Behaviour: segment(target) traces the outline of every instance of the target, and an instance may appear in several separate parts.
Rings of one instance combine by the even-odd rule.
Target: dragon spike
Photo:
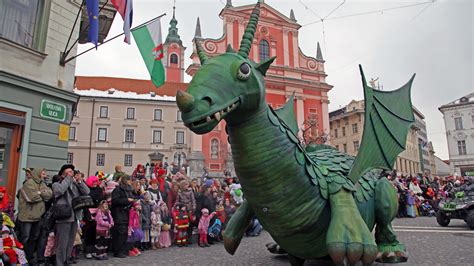
[[[247,58],[251,48],[252,40],[253,40],[259,18],[260,12],[260,0],[255,6],[250,17],[249,21],[243,36],[238,53],[240,55],[245,58]]]
[[[235,51],[232,47],[231,44],[228,44],[226,51],[228,53],[235,53]]]
[[[201,44],[198,39],[195,39],[195,43],[198,56],[200,60],[201,65],[207,64],[208,58]]]

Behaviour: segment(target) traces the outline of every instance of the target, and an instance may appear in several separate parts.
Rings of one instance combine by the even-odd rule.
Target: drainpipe
[[[92,143],[93,131],[93,127],[95,111],[95,99],[93,99],[92,113],[91,118],[90,131],[89,142],[89,146],[88,171],[88,175],[86,176],[90,176],[91,158]]]

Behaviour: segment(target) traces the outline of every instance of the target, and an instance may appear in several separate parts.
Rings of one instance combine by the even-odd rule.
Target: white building
[[[463,175],[474,175],[474,92],[454,101],[440,107],[438,108],[443,114],[446,132],[447,141],[449,153],[450,169],[452,174]]]

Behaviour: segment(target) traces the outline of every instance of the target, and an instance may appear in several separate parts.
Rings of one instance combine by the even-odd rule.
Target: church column
[[[322,111],[322,117],[323,121],[322,122],[323,128],[323,132],[329,135],[330,133],[330,127],[328,109],[328,105],[329,101],[327,96],[327,92],[321,92],[321,97],[322,97],[321,101]]]
[[[234,19],[232,18],[227,18],[225,22],[226,24],[225,26],[226,32],[225,32],[227,40],[227,44],[231,44],[233,47],[233,33],[234,35],[233,28],[233,23]],[[235,50],[235,47],[234,48]]]
[[[293,53],[294,63],[294,67],[299,68],[299,60],[298,43],[298,31],[294,31],[292,35],[293,35],[293,40],[289,40],[292,41],[293,41]]]
[[[305,119],[304,108],[304,104],[303,97],[301,96],[296,96],[296,100],[297,118],[297,123],[299,128],[302,127],[303,124]]]
[[[284,66],[288,66],[289,64],[289,53],[288,36],[288,31],[284,29],[283,30],[283,48],[284,62]]]

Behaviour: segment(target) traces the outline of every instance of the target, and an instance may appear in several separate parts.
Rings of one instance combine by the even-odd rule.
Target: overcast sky
[[[324,56],[328,83],[334,86],[329,95],[330,101],[330,111],[345,105],[353,99],[362,100],[363,94],[357,65],[362,63],[367,78],[379,78],[384,90],[393,90],[406,83],[413,73],[417,74],[413,86],[412,95],[413,104],[425,115],[429,140],[433,142],[436,155],[443,159],[449,159],[447,148],[445,130],[442,115],[436,108],[474,91],[474,59],[473,23],[474,3],[470,0],[403,1],[399,0],[388,1],[374,0],[370,1],[348,0],[334,12],[330,13],[344,1],[340,0],[322,1],[308,0],[265,0],[265,2],[287,16],[293,8],[298,23],[302,26],[299,31],[299,46],[306,55],[315,56],[317,41],[321,44]],[[97,51],[92,51],[79,57],[76,64],[76,74],[90,76],[109,76],[148,79],[148,73],[137,48],[134,42],[129,46],[122,42],[121,38],[101,46]],[[198,15],[201,21],[202,34],[204,38],[217,38],[222,36],[223,23],[218,15],[227,0],[188,1],[176,0],[176,17],[178,21],[178,33],[187,49],[185,67],[190,64],[191,46]],[[173,0],[134,0],[134,25],[137,25],[163,13],[167,14],[162,20],[163,41],[166,37],[172,13]],[[108,37],[114,36],[122,31],[123,20],[117,14]],[[257,2],[246,0],[232,0],[234,7]],[[79,51],[89,48],[91,44],[79,45]],[[190,77],[186,76],[184,81],[189,81]],[[323,24],[321,18],[326,18]]]

